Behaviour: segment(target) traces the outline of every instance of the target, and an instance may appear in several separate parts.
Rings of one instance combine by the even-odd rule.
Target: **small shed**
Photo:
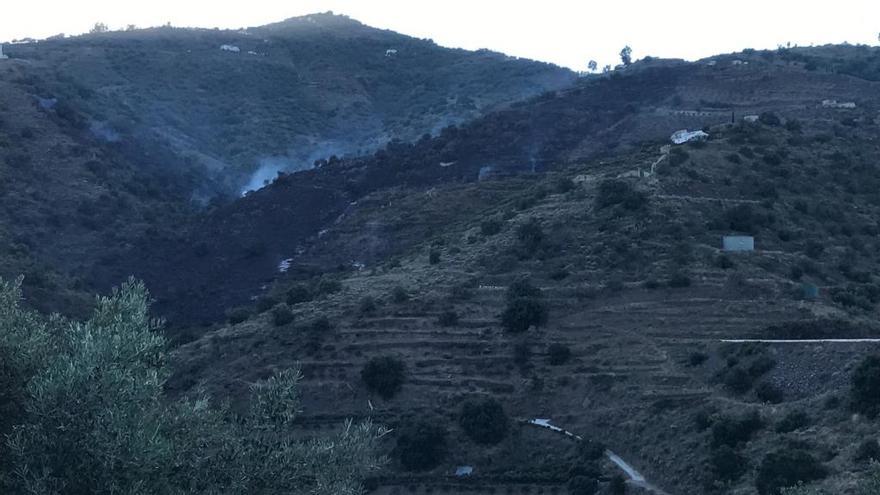
[[[724,251],[737,252],[750,251],[754,251],[754,236],[723,236],[722,243],[722,247]]]
[[[3,47],[1,43],[0,45],[0,60],[9,58],[8,57],[8,56],[3,54]]]
[[[458,466],[455,471],[455,477],[464,477],[472,475],[473,471],[474,470],[472,466],[465,465],[461,466]]]

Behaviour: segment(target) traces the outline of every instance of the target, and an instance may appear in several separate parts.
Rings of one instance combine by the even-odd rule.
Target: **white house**
[[[385,53],[385,56],[388,57],[396,56],[398,52],[398,50],[394,49],[387,49]]]
[[[224,51],[235,52],[233,53],[238,53],[241,51],[239,47],[233,45],[225,44],[220,46],[220,49]]]
[[[3,55],[2,44],[0,44],[0,60],[4,59],[8,59],[8,56],[4,54]]]
[[[747,115],[743,117],[743,121],[750,123],[754,123],[758,121],[760,116],[756,115]]]
[[[680,130],[673,133],[670,139],[675,144],[683,144],[692,141],[698,141],[707,139],[709,136],[708,134],[700,130],[694,131],[689,131],[685,129],[684,130]]]
[[[825,108],[851,109],[856,109],[856,102],[839,102],[836,100],[831,99],[827,99],[822,101],[822,106]]]

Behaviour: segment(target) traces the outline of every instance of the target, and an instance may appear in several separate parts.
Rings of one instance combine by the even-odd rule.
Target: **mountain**
[[[42,310],[69,312],[87,308],[81,297],[95,287],[92,270],[129,264],[123,257],[144,239],[156,242],[179,237],[180,226],[201,217],[207,204],[225,202],[275,177],[278,171],[311,168],[316,159],[370,152],[394,137],[410,141],[452,123],[461,122],[529,96],[566,86],[575,79],[570,71],[544,63],[515,59],[496,53],[442,48],[431,42],[365,26],[343,16],[319,14],[239,31],[161,28],[95,34],[5,46],[9,59],[0,61],[0,171],[4,178],[2,233],[2,276],[26,274],[24,291],[29,301]]]
[[[823,120],[829,110],[822,101],[858,102],[858,114],[870,116],[877,106],[877,82],[823,70],[811,70],[805,63],[786,60],[785,53],[763,52],[722,56],[697,63],[659,60],[644,61],[607,77],[587,78],[570,88],[538,96],[460,126],[446,128],[435,137],[411,143],[393,142],[371,156],[333,161],[318,169],[281,177],[273,185],[205,215],[170,242],[148,238],[125,258],[136,262],[105,268],[99,278],[109,282],[133,271],[156,288],[161,309],[167,306],[169,318],[187,323],[215,322],[229,307],[244,304],[277,276],[279,262],[295,256],[341,220],[357,211],[360,199],[373,192],[396,187],[427,189],[448,183],[471,182],[493,177],[539,173],[569,163],[630,152],[646,143],[667,139],[674,130],[721,124],[769,111],[804,120]],[[315,267],[318,272],[375,260],[394,251],[397,240],[392,232],[381,232],[378,252],[357,248],[339,252],[331,264]],[[650,162],[633,165],[649,170]]]
[[[8,46],[8,56],[29,62],[29,76],[36,79],[34,91],[42,97],[56,97],[81,111],[97,135],[120,137],[150,135],[163,140],[173,151],[216,173],[228,190],[236,193],[247,184],[250,174],[263,166],[271,179],[277,171],[310,168],[316,159],[371,152],[393,138],[409,141],[453,123],[463,122],[498,106],[570,84],[576,78],[572,72],[552,65],[508,57],[494,52],[442,48],[431,42],[365,26],[355,20],[327,13],[290,19],[276,24],[233,31],[162,28],[95,34]],[[217,191],[199,191],[206,196]]]
[[[630,491],[646,486],[669,493],[769,493],[800,480],[836,494],[859,483],[872,471],[865,460],[877,422],[862,414],[853,377],[867,368],[875,343],[783,343],[780,339],[877,337],[878,260],[877,82],[788,62],[782,52],[720,57],[695,64],[657,62],[532,100],[414,144],[391,146],[371,157],[337,162],[310,172],[288,176],[205,219],[194,238],[221,238],[208,250],[225,250],[235,238],[265,241],[264,251],[240,262],[243,246],[232,244],[225,257],[203,262],[238,280],[246,265],[263,273],[264,290],[252,286],[253,301],[229,314],[229,323],[191,330],[176,352],[172,394],[202,384],[242,407],[250,381],[299,363],[307,414],[298,425],[304,435],[319,435],[343,418],[370,418],[392,427],[391,466],[368,484],[378,493],[483,490],[521,492],[560,491],[582,476],[608,486],[622,472],[605,447],[645,477],[629,481]],[[504,413],[480,424],[495,431],[505,416],[508,424],[497,442],[471,432],[465,405],[488,398],[502,404]],[[371,360],[383,358],[402,362],[403,385],[391,395],[370,387]],[[319,216],[296,232],[281,221],[319,201],[294,197],[326,189]],[[682,127],[705,129],[708,140],[672,146],[669,135]],[[407,454],[414,437],[422,449],[446,445],[416,470]],[[722,251],[725,235],[754,236],[753,252]],[[541,425],[554,424],[588,440],[579,445]],[[423,417],[443,433],[417,435]],[[188,295],[205,304],[197,293],[223,283],[219,277]],[[495,173],[478,180],[480,167],[494,164]],[[463,465],[473,469],[471,477],[453,476]],[[767,339],[772,342],[723,342],[738,339]]]

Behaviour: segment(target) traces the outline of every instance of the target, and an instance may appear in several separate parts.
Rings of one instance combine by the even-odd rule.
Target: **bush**
[[[235,325],[244,322],[252,315],[249,309],[245,307],[236,307],[228,310],[226,312],[227,321],[231,324]]]
[[[564,364],[571,358],[571,350],[567,345],[555,343],[548,346],[548,363],[553,366],[556,366]]]
[[[437,424],[439,420],[416,420],[415,422],[402,428],[396,444],[395,454],[404,468],[411,471],[420,471],[432,469],[442,461],[446,453],[446,429]]]
[[[865,461],[871,461],[876,462],[880,461],[880,444],[876,438],[869,438],[862,441],[857,448],[853,460],[862,462]]]
[[[806,483],[824,478],[827,474],[827,469],[807,452],[799,449],[782,449],[765,456],[758,470],[755,482],[756,487],[760,495],[779,495],[782,488],[795,486],[801,482]]]
[[[609,491],[611,495],[626,495],[627,489],[625,478],[619,474],[615,474],[611,479],[609,483]]]
[[[810,422],[809,417],[804,411],[791,411],[778,422],[776,426],[776,431],[780,433],[788,433],[807,426]]]
[[[676,288],[683,288],[691,286],[691,281],[690,277],[686,274],[682,273],[676,273],[669,279],[668,283],[669,287]]]
[[[391,297],[393,302],[400,304],[405,302],[409,300],[409,295],[405,289],[401,286],[395,286],[392,291]]]
[[[474,441],[480,444],[489,445],[497,444],[506,436],[509,424],[508,419],[501,404],[493,398],[469,400],[463,404],[459,418],[459,424],[466,434]]]
[[[738,205],[727,210],[723,213],[722,222],[725,227],[739,232],[756,233],[758,229],[772,224],[772,217],[768,214],[763,214],[757,211],[750,205],[749,204]]]
[[[602,209],[611,206],[621,204],[625,209],[634,211],[642,208],[646,205],[648,200],[645,194],[636,190],[627,182],[619,180],[606,180],[600,183],[595,203],[597,209]]]
[[[724,446],[735,447],[740,444],[747,442],[751,439],[752,435],[763,427],[763,423],[756,410],[739,418],[735,418],[727,416],[718,419],[712,426],[712,446],[717,447]]]
[[[711,452],[709,462],[712,473],[716,479],[726,482],[735,481],[739,479],[748,469],[748,464],[746,458],[741,455],[728,445],[722,445]]]
[[[295,320],[295,316],[287,304],[282,303],[277,305],[272,308],[272,321],[275,326],[281,326],[286,325]]]
[[[286,301],[289,305],[293,305],[305,302],[311,301],[313,297],[312,293],[308,286],[304,284],[296,284],[289,288],[286,294]]]
[[[880,355],[869,355],[860,363],[854,371],[851,378],[851,389],[852,401],[854,409],[871,417],[876,416],[880,407]]]
[[[689,354],[687,361],[687,365],[691,367],[695,367],[701,365],[707,361],[709,357],[708,355],[702,352],[695,351]]]
[[[488,236],[492,236],[500,233],[503,227],[503,221],[498,218],[491,218],[486,220],[481,223],[481,231],[483,235]]]
[[[530,362],[532,354],[531,355],[531,350],[528,344],[524,342],[519,342],[514,345],[513,350],[513,360],[515,364],[521,368],[524,368],[528,366]]]
[[[441,254],[439,250],[435,249],[431,249],[429,252],[429,264],[431,265],[435,265],[440,263],[441,258]]]
[[[543,230],[539,222],[535,218],[530,218],[529,220],[519,225],[516,231],[516,237],[518,245],[518,251],[522,257],[529,257],[534,255],[540,247],[545,237]]]
[[[361,315],[370,315],[374,314],[377,308],[376,302],[374,298],[370,296],[364,296],[359,303],[358,310]]]
[[[759,116],[759,120],[762,124],[770,126],[780,126],[782,123],[780,118],[774,113],[769,111],[764,111]]]
[[[595,495],[598,491],[598,482],[596,478],[585,476],[575,476],[568,481],[567,485],[568,493],[571,495]]]
[[[299,410],[298,382],[302,376],[295,370],[283,371],[251,386],[250,409],[234,416],[226,407],[214,407],[203,391],[175,400],[164,395],[164,382],[170,374],[168,346],[154,320],[149,317],[148,294],[143,285],[130,280],[110,296],[98,299],[92,318],[83,323],[44,318],[17,308],[21,295],[18,284],[0,283],[0,349],[8,349],[11,364],[26,384],[23,411],[9,439],[11,448],[0,466],[0,479],[5,480],[4,493],[59,493],[108,495],[112,493],[156,493],[227,494],[308,492],[315,493],[358,493],[361,478],[376,468],[376,448],[382,432],[368,425],[349,426],[336,435],[303,441],[291,428]]]
[[[458,325],[459,318],[458,313],[451,309],[443,312],[439,315],[438,320],[438,325],[445,327],[450,327]]]
[[[328,332],[332,329],[332,325],[329,319],[325,316],[322,316],[315,319],[310,323],[309,330],[317,334],[323,334]]]
[[[369,390],[378,394],[385,399],[391,399],[400,391],[405,380],[406,372],[405,365],[399,358],[389,356],[371,358],[361,371],[361,377]]]
[[[532,326],[540,327],[547,322],[548,316],[548,312],[542,300],[531,298],[520,298],[513,301],[509,302],[504,312],[502,313],[501,322],[503,326],[508,332],[519,333],[526,331]]]
[[[510,286],[506,294],[507,306],[501,317],[501,322],[504,328],[510,332],[519,333],[528,330],[532,325],[539,326],[545,324],[548,318],[548,311],[542,300],[542,294],[540,289],[532,285],[528,279],[519,279]]]
[[[757,386],[755,390],[756,397],[762,401],[773,404],[777,404],[783,401],[784,397],[784,393],[779,387],[768,381],[764,381]]]

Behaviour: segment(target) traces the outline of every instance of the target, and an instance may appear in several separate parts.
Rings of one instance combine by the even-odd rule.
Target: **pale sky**
[[[618,51],[626,44],[632,45],[634,58],[653,56],[693,59],[749,48],[773,48],[789,42],[801,45],[848,42],[877,45],[880,28],[880,0],[704,0],[620,0],[614,1],[506,0],[257,0],[235,1],[151,0],[27,0],[0,4],[0,41],[25,37],[42,38],[60,33],[80,34],[100,20],[115,30],[131,23],[143,28],[171,22],[173,26],[235,28],[261,25],[290,17],[331,10],[346,15],[372,26],[389,29],[420,38],[431,38],[440,45],[470,49],[487,48],[512,55],[551,62],[584,71],[588,60],[595,59],[601,65],[618,63]]]

